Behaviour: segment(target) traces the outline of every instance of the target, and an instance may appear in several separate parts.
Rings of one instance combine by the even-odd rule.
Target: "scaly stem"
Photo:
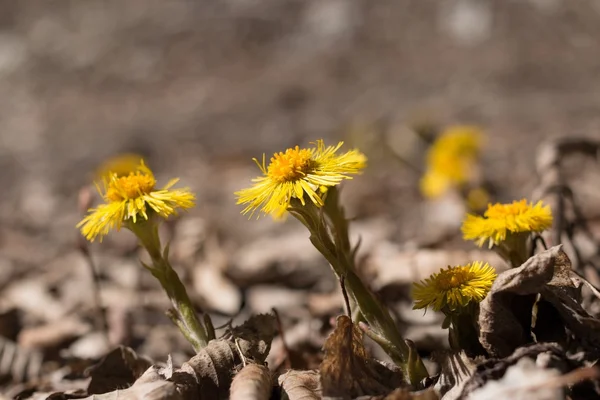
[[[126,226],[139,238],[141,244],[148,252],[152,261],[152,266],[143,264],[160,283],[171,301],[173,308],[168,314],[175,324],[197,352],[207,345],[209,340],[209,335],[199,319],[195,309],[188,296],[185,288],[177,274],[168,261],[168,245],[163,252],[160,242],[157,225],[150,219],[146,221],[143,220],[136,223],[130,223]]]
[[[311,234],[310,239],[312,243],[327,260],[332,267],[338,279],[343,280],[348,291],[358,306],[363,317],[368,323],[373,334],[382,338],[381,343],[387,343],[383,348],[394,361],[398,365],[402,368],[407,379],[413,387],[418,388],[422,380],[429,376],[418,354],[409,347],[399,332],[388,310],[366,286],[355,272],[354,258],[357,248],[351,248],[348,232],[348,224],[342,208],[339,204],[337,191],[335,187],[328,190],[324,207],[320,209],[310,202],[302,206],[299,201],[293,201],[289,212],[306,226]]]

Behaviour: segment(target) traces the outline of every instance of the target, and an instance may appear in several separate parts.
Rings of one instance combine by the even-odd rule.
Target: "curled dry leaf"
[[[130,347],[120,346],[107,354],[97,365],[91,366],[87,373],[91,378],[88,388],[88,394],[99,394],[108,392],[112,390],[127,388],[149,368],[151,364],[149,360],[138,356]]]
[[[213,400],[228,399],[231,382],[235,374],[241,367],[243,360],[251,360],[257,363],[263,363],[270,349],[270,344],[276,332],[276,325],[275,318],[271,315],[257,315],[252,317],[242,325],[234,328],[219,340],[213,340],[195,356],[183,365],[180,369],[173,371],[169,361],[167,368],[160,369],[153,366],[144,373],[127,394],[128,398],[146,398],[174,400],[203,399]],[[122,398],[123,391],[119,390],[104,394],[105,399],[118,397]]]
[[[291,370],[277,378],[278,382],[282,389],[283,394],[281,398],[292,400],[320,400],[322,397],[322,391],[319,372],[313,371],[303,371]]]
[[[567,341],[567,330],[575,337],[577,344],[581,346],[593,356],[598,354],[600,347],[600,320],[589,315],[580,305],[580,286],[583,279],[572,273],[570,260],[560,246],[555,246],[532,257],[519,268],[511,269],[500,274],[494,283],[490,292],[480,305],[479,323],[480,327],[479,341],[491,356],[498,357],[507,357],[518,347],[533,342],[531,332],[532,310],[537,293],[541,295],[536,322],[536,334],[538,341]],[[549,314],[558,317],[559,323],[550,319]]]
[[[458,352],[437,352],[432,354],[432,358],[437,362],[441,369],[435,388],[443,398],[445,400],[454,400],[460,398],[463,387],[472,375],[476,368],[476,362],[466,355],[464,351]]]
[[[369,358],[363,343],[363,332],[346,316],[340,316],[337,320],[336,328],[328,338],[324,346],[325,356],[320,368],[323,391],[324,396],[347,398],[352,398],[365,395],[381,395],[386,394],[399,387],[404,383],[400,371],[393,371],[376,361]]]
[[[198,398],[215,400],[229,398],[229,390],[234,375],[242,363],[242,358],[251,360],[257,363],[263,363],[269,352],[272,340],[277,331],[276,321],[273,315],[255,315],[240,326],[234,328],[220,339],[212,341],[195,356],[183,365],[178,371],[174,372],[170,379],[177,384],[178,390],[184,398]]]
[[[271,372],[263,365],[251,363],[245,366],[234,378],[230,390],[230,400],[267,400],[271,397],[272,385]]]
[[[136,400],[140,399],[149,400],[181,400],[181,396],[177,391],[174,383],[165,380],[160,373],[159,368],[155,366],[151,366],[131,387],[121,390],[91,396],[85,399],[106,400],[113,400],[117,398],[120,400]]]

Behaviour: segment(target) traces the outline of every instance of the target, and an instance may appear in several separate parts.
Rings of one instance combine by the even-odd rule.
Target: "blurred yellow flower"
[[[247,204],[242,213],[253,213],[259,209],[265,214],[270,214],[275,218],[281,218],[285,213],[292,198],[297,198],[304,206],[305,202],[304,194],[318,207],[323,205],[321,194],[328,187],[337,185],[346,179],[353,179],[347,174],[358,174],[366,165],[366,157],[356,149],[339,155],[334,154],[344,143],[340,142],[335,146],[325,146],[324,140],[317,140],[314,148],[306,149],[297,147],[288,149],[284,152],[275,153],[267,167],[264,154],[262,164],[255,160],[263,175],[253,179],[254,185],[235,193],[238,199],[237,204]]]
[[[119,154],[110,158],[104,162],[96,169],[95,174],[96,179],[101,181],[105,179],[109,180],[111,175],[115,174],[119,177],[126,176],[136,171],[143,157],[134,153],[122,153],[124,154]]]
[[[103,180],[104,191],[97,185],[98,190],[105,202],[94,209],[87,210],[89,213],[77,226],[88,240],[92,241],[99,236],[100,240],[112,229],[119,229],[124,222],[130,220],[135,224],[139,216],[147,220],[150,212],[154,212],[164,218],[176,214],[178,208],[187,209],[194,206],[195,195],[186,188],[180,189],[170,189],[179,179],[172,179],[161,189],[155,190],[156,181],[152,171],[140,160],[135,170],[124,176],[120,176],[116,173],[107,174]]]
[[[485,297],[489,291],[497,275],[494,269],[488,263],[474,262],[463,266],[448,267],[447,269],[441,269],[439,273],[434,273],[428,278],[418,283],[413,284],[412,296],[415,302],[413,309],[421,309],[429,307],[436,311],[447,311],[451,312],[466,306],[471,302],[481,302]]]
[[[471,126],[455,126],[447,129],[438,137],[428,150],[426,157],[426,171],[420,182],[420,188],[423,195],[429,198],[435,198],[444,194],[449,188],[459,186],[467,182],[471,177],[481,148],[482,134],[479,128]]]
[[[490,201],[490,195],[487,190],[481,187],[477,187],[469,190],[466,196],[466,202],[469,209],[475,211],[481,211],[485,209],[487,205]]]
[[[547,229],[552,225],[553,219],[550,207],[539,201],[535,204],[527,202],[526,198],[509,204],[488,204],[488,207],[483,216],[479,216],[468,214],[463,222],[462,229],[464,240],[474,240],[480,248],[488,240],[490,248],[506,240],[508,233],[520,233],[541,232]]]

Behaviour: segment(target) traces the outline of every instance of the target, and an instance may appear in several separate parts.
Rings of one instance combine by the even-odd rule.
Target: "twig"
[[[274,307],[271,310],[275,317],[277,326],[278,332],[281,338],[283,347],[284,355],[284,366],[286,370],[292,369],[290,354],[291,354],[290,350],[286,341],[283,326],[279,314]]]
[[[94,305],[96,312],[96,320],[105,340],[106,344],[110,347],[109,324],[105,313],[102,306],[101,294],[100,293],[101,289],[100,280],[95,263],[92,257],[86,242],[78,238],[79,244],[78,248],[84,257],[85,260],[92,279],[92,290]]]
[[[94,306],[96,309],[96,320],[107,344],[110,347],[109,327],[106,315],[103,309],[100,292],[101,290],[100,280],[95,263],[91,255],[88,242],[80,235],[78,235],[77,242],[77,247],[78,249],[84,257],[92,278],[92,287]],[[87,210],[91,207],[93,200],[91,186],[83,186],[78,193],[78,209],[81,214],[85,214]]]
[[[341,276],[339,280],[341,289],[343,296],[346,308],[346,312],[349,318],[352,320],[352,311],[351,309],[349,297],[345,286],[345,276]]]
[[[543,143],[539,148],[536,161],[536,168],[541,181],[536,191],[535,197],[539,198],[550,195],[555,221],[551,236],[553,245],[560,244],[564,233],[575,253],[577,267],[582,267],[583,261],[573,239],[575,227],[580,226],[589,238],[594,239],[583,220],[580,208],[575,201],[572,191],[565,181],[562,170],[562,161],[567,157],[574,154],[581,154],[593,157],[597,159],[600,152],[600,141],[587,138],[561,138]],[[574,221],[569,221],[565,211],[567,198],[575,215]]]

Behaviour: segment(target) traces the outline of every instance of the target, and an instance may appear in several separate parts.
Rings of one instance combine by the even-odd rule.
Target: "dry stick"
[[[292,367],[290,354],[291,354],[290,350],[286,341],[282,322],[281,321],[280,316],[276,309],[274,306],[271,310],[275,317],[277,326],[278,332],[281,338],[283,347],[284,355],[284,365],[286,370],[290,370]]]
[[[351,308],[348,294],[345,285],[345,276],[341,275],[339,281],[344,300],[347,314],[351,321],[352,321],[352,312]]]
[[[84,257],[92,278],[92,289],[96,312],[96,319],[108,347],[110,347],[109,327],[106,315],[103,309],[100,292],[101,288],[100,281],[96,266],[91,254],[88,243],[81,235],[78,235],[77,243],[77,247]],[[83,215],[92,204],[92,195],[89,186],[85,186],[80,189],[78,199],[78,208]]]
[[[100,281],[96,266],[90,253],[88,245],[79,238],[79,249],[84,257],[92,278],[92,289],[96,312],[96,318],[97,322],[105,340],[106,344],[110,347],[109,327],[106,315],[103,309],[101,297],[100,293],[101,289]]]
[[[588,138],[562,138],[549,141],[541,145],[537,153],[536,162],[536,168],[541,180],[539,187],[536,189],[537,197],[542,197],[546,195],[553,195],[555,222],[555,227],[552,232],[552,240],[554,245],[561,243],[563,233],[565,233],[573,248],[573,229],[569,228],[567,219],[565,215],[565,197],[569,197],[571,204],[579,220],[581,212],[575,203],[570,187],[565,183],[562,171],[562,160],[570,155],[579,153],[597,158],[600,151],[600,141],[596,141]],[[581,266],[580,254],[575,250],[579,266]],[[592,238],[588,230],[585,232]]]

